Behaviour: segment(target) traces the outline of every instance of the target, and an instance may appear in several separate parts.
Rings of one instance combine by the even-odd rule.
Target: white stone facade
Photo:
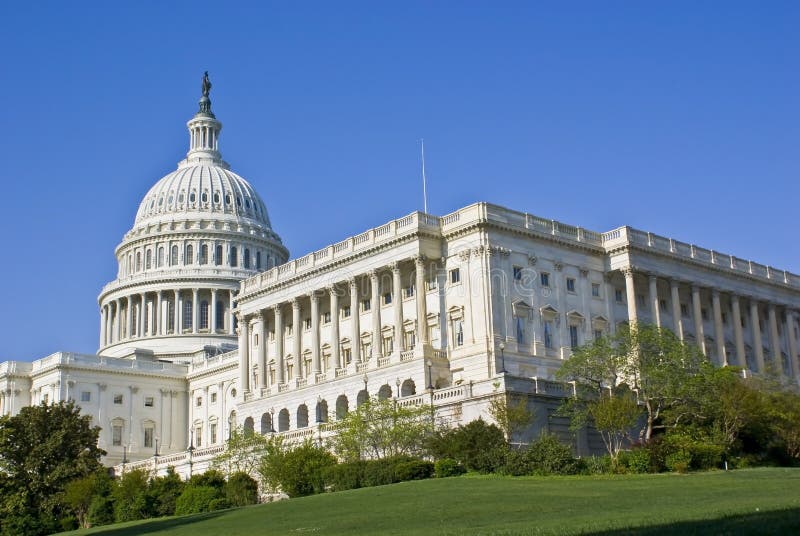
[[[295,439],[327,435],[329,423],[371,396],[397,399],[399,404],[433,404],[436,419],[456,424],[486,415],[487,399],[497,391],[524,394],[536,411],[535,430],[564,431],[565,423],[549,414],[571,387],[554,382],[554,373],[575,347],[635,319],[668,327],[684,339],[696,343],[715,363],[737,365],[759,374],[771,366],[793,382],[799,379],[800,276],[732,256],[627,227],[599,233],[485,203],[477,203],[442,217],[416,212],[291,261],[277,234],[272,230],[264,203],[246,181],[229,170],[216,149],[221,126],[203,99],[200,112],[189,123],[190,151],[177,170],[160,180],[143,199],[133,227],[116,251],[120,273],[100,292],[100,348],[97,356],[58,353],[30,363],[13,361],[0,364],[0,413],[13,414],[26,405],[72,398],[102,428],[100,446],[107,451],[107,464],[174,465],[184,474],[205,468],[235,425]],[[598,446],[589,434],[577,440],[579,452]]]

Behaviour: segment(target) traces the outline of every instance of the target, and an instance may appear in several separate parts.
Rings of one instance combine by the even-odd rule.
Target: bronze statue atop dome
[[[209,79],[208,72],[209,71],[205,71],[204,76],[202,82],[202,94],[204,97],[208,97],[211,89],[212,85]]]

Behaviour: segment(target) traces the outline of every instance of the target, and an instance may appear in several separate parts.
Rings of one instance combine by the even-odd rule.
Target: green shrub
[[[325,449],[317,446],[309,441],[293,449],[286,451],[283,455],[283,463],[280,469],[279,481],[282,491],[291,497],[305,496],[324,492],[326,488],[325,476],[329,467],[337,464],[336,459]]]
[[[627,452],[626,465],[630,473],[647,473],[651,470],[650,452],[645,448],[638,448]]]
[[[225,509],[229,508],[233,505],[225,498],[217,498],[210,501],[208,507],[208,511],[213,511]]]
[[[497,426],[485,423],[481,418],[458,428],[445,430],[434,435],[428,442],[428,450],[436,459],[445,458],[451,458],[458,461],[467,469],[485,473],[495,472],[505,464],[507,444],[503,433]]]
[[[525,454],[527,461],[532,466],[532,472],[539,474],[574,474],[577,470],[577,464],[570,447],[561,443],[554,434],[543,434],[540,438],[531,443]]]
[[[146,471],[139,469],[127,471],[117,482],[111,493],[114,507],[115,522],[131,521],[153,517],[153,502],[148,493],[148,484],[149,476]]]
[[[434,470],[436,478],[442,478],[462,475],[467,471],[465,467],[457,461],[451,458],[443,458],[436,461],[434,465]]]
[[[395,464],[395,477],[398,482],[404,481],[428,479],[432,477],[434,472],[434,464],[431,462],[423,460],[412,460],[410,461],[402,462]]]
[[[211,503],[217,499],[221,499],[221,490],[215,487],[203,485],[196,485],[188,484],[176,501],[175,515],[182,515],[198,513],[211,511]]]
[[[258,483],[249,475],[241,471],[230,476],[225,484],[224,489],[225,497],[231,506],[244,506],[258,503]]]
[[[170,465],[165,476],[153,478],[150,482],[148,492],[153,503],[154,516],[163,516],[174,515],[175,511],[177,497],[182,493],[185,484],[178,474],[174,470]]]
[[[194,475],[193,474],[189,481],[189,485],[196,486],[203,486],[212,487],[221,490],[224,486],[226,481],[225,476],[222,472],[214,469],[210,469],[203,473]]]
[[[341,463],[327,467],[325,471],[324,478],[327,485],[334,491],[341,491],[360,488],[364,472],[364,461],[355,461],[351,462]]]
[[[691,456],[687,451],[679,450],[667,455],[665,462],[668,469],[673,472],[684,473],[688,472],[691,464]]]
[[[612,472],[612,461],[610,455],[605,455],[601,456],[590,456],[581,459],[579,464],[582,472],[586,474],[608,474]]]
[[[110,495],[95,495],[90,502],[88,513],[88,519],[91,526],[96,526],[114,523],[114,505]]]
[[[531,458],[527,449],[521,450],[510,448],[505,451],[505,457],[502,465],[498,470],[503,474],[514,476],[519,476],[530,475],[534,473],[535,469],[532,463]]]

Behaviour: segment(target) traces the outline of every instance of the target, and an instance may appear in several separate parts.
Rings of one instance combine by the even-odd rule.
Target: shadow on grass
[[[626,535],[649,536],[678,535],[682,536],[699,534],[728,535],[757,534],[797,534],[800,527],[800,507],[781,510],[735,515],[711,520],[687,521],[629,529],[610,530],[590,533],[596,536],[617,536]]]
[[[189,516],[176,517],[165,519],[156,519],[131,526],[123,527],[118,527],[110,526],[106,529],[96,530],[90,534],[96,534],[106,536],[134,536],[168,530],[210,520],[230,511],[228,510],[222,510]]]

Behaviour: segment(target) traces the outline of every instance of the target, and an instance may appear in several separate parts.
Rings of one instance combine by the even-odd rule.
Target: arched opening
[[[343,419],[348,413],[349,409],[348,405],[349,403],[347,397],[344,395],[340,395],[336,401],[336,419],[339,420]]]
[[[316,406],[316,423],[323,423],[328,422],[328,405],[326,400],[319,400]]]
[[[388,399],[392,397],[392,390],[390,386],[387,384],[383,384],[380,388],[378,392],[378,399],[383,400]]]
[[[304,428],[308,426],[308,409],[305,404],[301,404],[297,410],[297,428]]]
[[[177,245],[173,245],[171,249],[170,258],[170,265],[173,266],[178,264],[178,247]]]
[[[207,264],[208,262],[208,245],[204,243],[201,247],[200,252],[200,256],[199,263],[203,265]]]
[[[289,424],[290,419],[288,410],[285,408],[279,412],[278,427],[278,431],[280,432],[289,431],[290,422]]]
[[[214,261],[216,265],[221,265],[222,263],[223,253],[223,249],[222,245],[217,245],[215,249],[215,256]]]
[[[254,432],[254,421],[252,417],[247,417],[244,422],[243,429],[245,437],[246,436],[252,435]]]
[[[222,300],[217,300],[216,305],[216,318],[215,320],[216,324],[215,329],[220,330],[224,330],[224,324],[225,318],[224,320],[225,310],[225,304]]]
[[[194,263],[194,259],[193,257],[194,253],[193,246],[191,245],[187,245],[186,248],[184,263],[188,265],[188,264],[192,264]]]
[[[193,325],[193,302],[189,300],[184,300],[184,311],[183,324],[184,328],[188,329],[192,329]]]
[[[368,392],[366,390],[362,390],[358,392],[357,399],[357,407],[359,407],[363,404],[367,402],[369,398]]]
[[[142,270],[142,265],[141,252],[137,252],[136,255],[136,260],[135,271],[138,272]]]
[[[264,435],[273,432],[272,423],[272,417],[270,413],[267,412],[262,414],[261,418],[260,429],[261,434]]]
[[[416,388],[415,383],[412,379],[408,379],[402,382],[401,389],[401,396],[405,397],[406,396],[410,396],[416,394]]]
[[[250,250],[246,248],[245,247],[243,254],[243,260],[244,268],[249,269],[250,267]]]
[[[152,250],[147,249],[146,254],[145,269],[151,269],[152,265]]]
[[[257,250],[256,255],[256,268],[257,270],[261,270],[262,264],[261,256],[261,252]]]
[[[209,325],[209,307],[208,302],[204,300],[205,301],[201,301],[200,308],[200,329],[208,329]]]
[[[238,263],[238,258],[237,251],[236,247],[231,247],[230,254],[230,265],[233,267],[237,267]]]
[[[157,267],[162,267],[164,264],[164,250],[163,246],[158,248],[157,259]]]

